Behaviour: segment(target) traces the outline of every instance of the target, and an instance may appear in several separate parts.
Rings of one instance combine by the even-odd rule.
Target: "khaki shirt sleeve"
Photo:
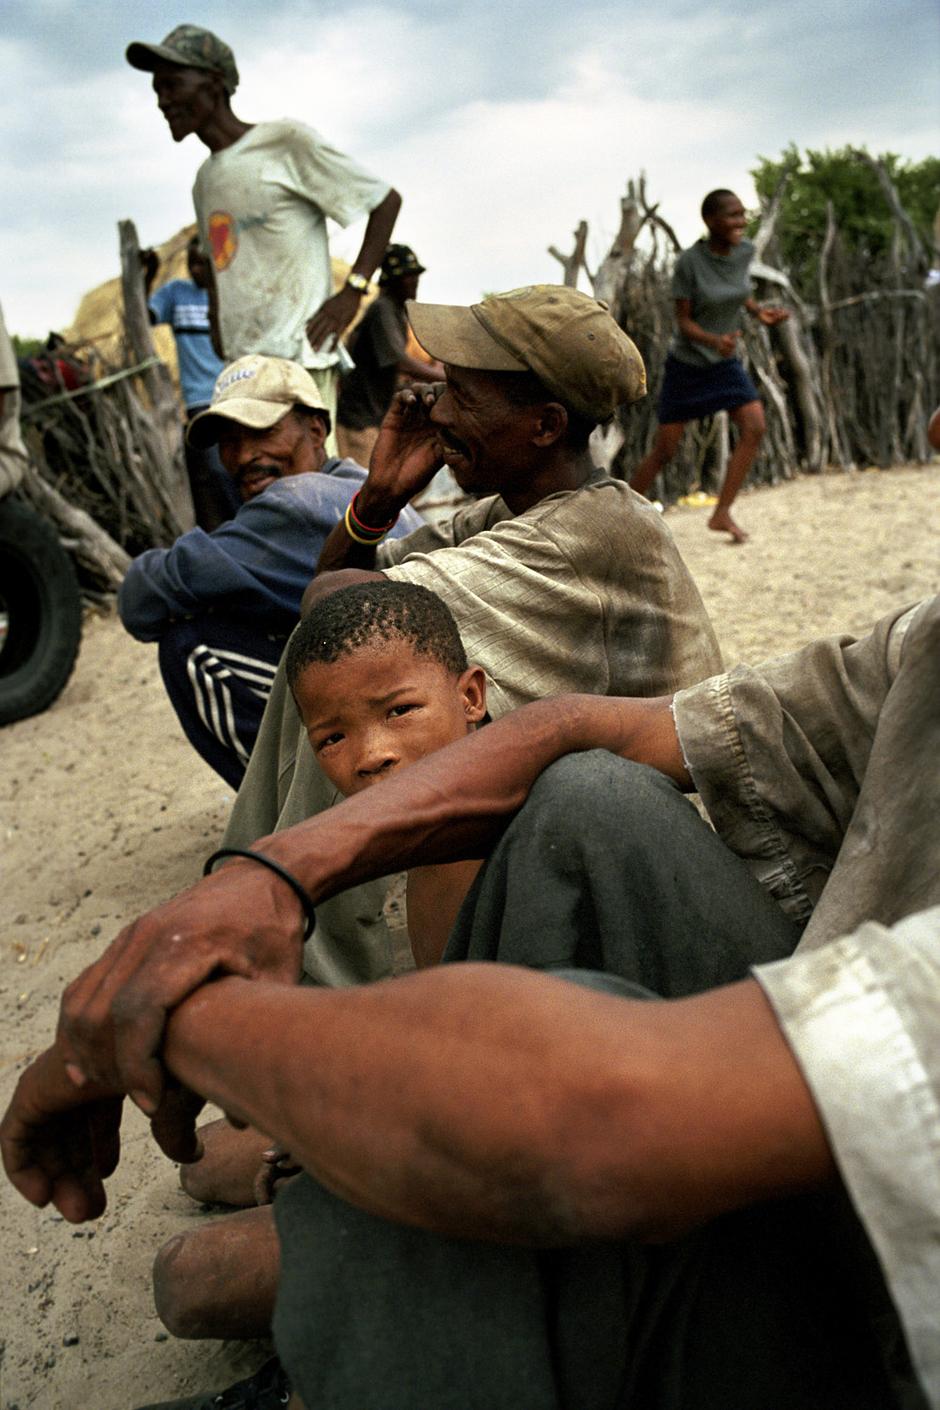
[[[756,668],[740,667],[676,694],[673,708],[684,759],[716,830],[731,849],[748,862],[760,881],[796,920],[807,921],[826,884],[857,805],[882,707],[898,668],[900,645],[918,607],[889,613],[865,638],[832,637]]]
[[[415,554],[430,554],[441,548],[455,547],[511,515],[499,497],[491,497],[458,509],[451,518],[436,524],[428,524],[399,540],[386,540],[379,546],[376,556],[376,568],[381,571],[401,563],[405,557]]]
[[[384,540],[377,549],[375,563],[376,569],[383,572],[401,562],[404,557],[413,553],[428,554],[454,544],[450,524],[438,525],[427,524],[409,535],[395,540],[389,539]]]
[[[809,1086],[848,1191],[877,1254],[902,1321],[913,1360],[931,1405],[940,1405],[940,1005],[940,907],[934,907],[890,927],[871,922],[826,945],[755,970]]]

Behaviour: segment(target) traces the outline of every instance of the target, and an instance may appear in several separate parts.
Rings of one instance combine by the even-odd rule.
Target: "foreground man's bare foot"
[[[708,528],[717,532],[727,532],[731,537],[732,542],[738,544],[745,543],[749,539],[750,535],[736,523],[728,510],[717,508],[708,521]]]

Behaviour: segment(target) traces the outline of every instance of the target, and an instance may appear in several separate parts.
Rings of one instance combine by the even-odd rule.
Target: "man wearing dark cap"
[[[399,376],[418,382],[442,381],[444,374],[442,365],[435,361],[429,364],[410,355],[407,350],[408,326],[405,303],[416,298],[420,275],[426,270],[409,246],[394,244],[389,246],[383,259],[379,281],[380,291],[351,335],[350,348],[356,366],[342,379],[338,410],[337,436],[341,454],[367,466],[382,422],[392,400]]]
[[[361,465],[325,454],[331,419],[308,372],[294,362],[252,355],[229,365],[217,379],[209,406],[191,419],[188,438],[198,451],[215,445],[242,506],[232,518],[210,533],[198,527],[182,535],[171,547],[150,549],[134,559],[119,590],[118,607],[125,628],[138,640],[159,642],[160,674],[186,736],[203,759],[235,789],[244,775],[282,649],[298,618],[302,595],[313,573],[323,542],[366,477]],[[396,532],[406,535],[423,524],[421,516],[408,508]]]
[[[335,415],[337,340],[351,322],[391,233],[401,203],[398,193],[326,143],[316,131],[290,119],[249,125],[234,114],[229,103],[239,81],[233,53],[216,35],[195,25],[179,25],[160,44],[132,43],[127,50],[128,63],[153,75],[153,88],[176,143],[194,132],[211,153],[197,173],[193,195],[202,244],[211,257],[214,281],[210,288],[219,355],[231,360],[254,352],[299,361],[317,382],[322,404]],[[345,226],[366,212],[369,216],[363,240],[343,288],[333,296],[325,217]]]

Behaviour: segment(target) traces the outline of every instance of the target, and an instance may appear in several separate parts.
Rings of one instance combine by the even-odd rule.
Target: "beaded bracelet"
[[[364,546],[374,547],[378,545],[384,537],[384,533],[367,537],[359,533],[351,521],[351,507],[347,507],[344,518],[344,527],[347,534],[354,542]]]
[[[203,868],[203,875],[208,876],[216,862],[227,857],[244,857],[255,861],[271,870],[291,887],[300,901],[306,919],[303,940],[307,940],[313,932],[315,925],[315,910],[311,898],[298,880],[280,864],[264,854],[245,849],[233,848],[222,848],[213,853],[206,861]]]
[[[379,543],[394,526],[397,521],[397,515],[386,525],[380,528],[368,525],[361,520],[356,512],[356,505],[358,498],[358,492],[353,497],[348,506],[344,518],[344,525],[348,534],[355,541],[366,546],[371,546]]]

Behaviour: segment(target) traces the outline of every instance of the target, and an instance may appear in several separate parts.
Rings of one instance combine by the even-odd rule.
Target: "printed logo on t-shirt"
[[[209,215],[208,232],[214,266],[217,271],[223,271],[229,266],[237,253],[238,243],[237,229],[235,219],[229,212],[215,211]]]

